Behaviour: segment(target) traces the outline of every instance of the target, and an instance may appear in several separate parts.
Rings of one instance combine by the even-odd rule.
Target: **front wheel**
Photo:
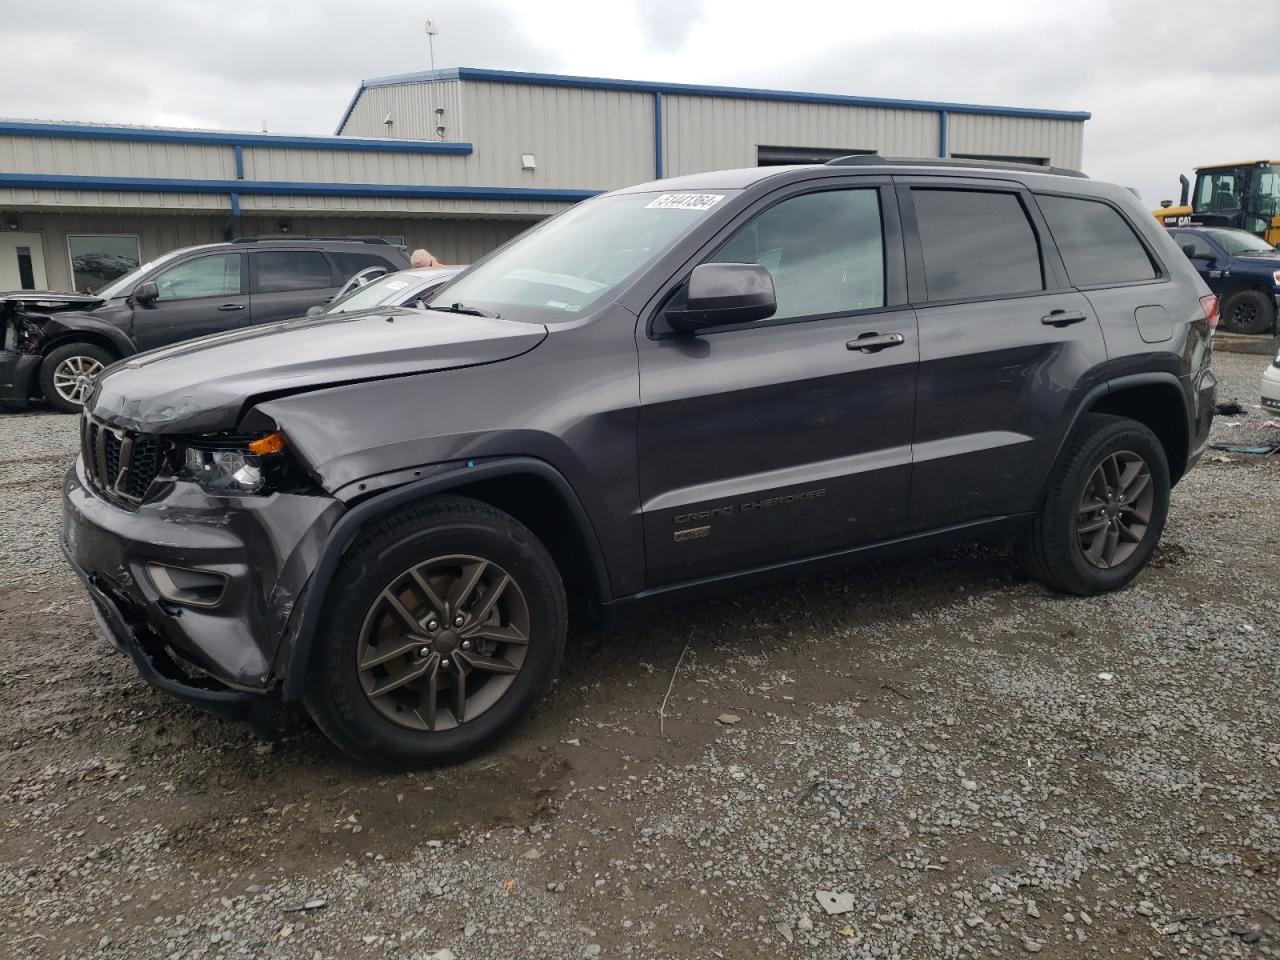
[[[50,407],[61,412],[78,413],[87,399],[97,378],[116,358],[109,350],[97,344],[77,342],[57,347],[46,356],[40,366],[39,381],[42,394]]]
[[[456,761],[490,747],[522,720],[554,679],[566,637],[566,603],[561,578],[549,553],[528,529],[509,515],[470,498],[452,497],[430,500],[377,522],[359,537],[340,566],[310,664],[304,702],[319,727],[337,746],[358,759],[396,766],[419,766]]]
[[[1159,439],[1144,424],[1122,417],[1088,414],[1058,464],[1039,514],[1015,548],[1020,561],[1031,576],[1063,592],[1086,595],[1117,589],[1129,583],[1147,562],[1158,542],[1167,517],[1170,493],[1168,461]]]

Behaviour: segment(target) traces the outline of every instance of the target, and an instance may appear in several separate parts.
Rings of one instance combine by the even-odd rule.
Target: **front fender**
[[[570,484],[558,471],[544,461],[522,456],[467,464],[445,465],[435,474],[362,500],[341,516],[328,535],[306,589],[292,612],[291,631],[277,656],[276,671],[282,678],[282,697],[287,700],[299,699],[303,692],[310,655],[328,591],[343,555],[365,525],[386,514],[428,497],[483,480],[512,475],[534,475],[550,483],[560,495],[577,525],[588,554],[588,561],[601,597],[610,598],[610,585],[603,553],[586,511]]]
[[[38,351],[45,354],[64,343],[88,340],[103,342],[116,352],[121,359],[137,352],[135,345],[129,336],[116,325],[87,314],[57,314],[50,317],[39,325]]]

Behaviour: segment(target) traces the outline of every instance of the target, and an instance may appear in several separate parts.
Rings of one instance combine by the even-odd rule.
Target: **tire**
[[[550,685],[558,669],[565,642],[567,609],[562,579],[548,551],[526,527],[511,516],[478,501],[462,497],[438,497],[376,521],[359,536],[337,569],[309,666],[303,702],[318,727],[342,750],[360,760],[394,768],[417,767],[455,762],[491,747],[523,720]],[[461,674],[463,720],[457,721],[457,680]],[[527,643],[492,640],[523,635]],[[453,616],[464,616],[465,626],[454,629]],[[426,672],[408,682],[415,670]]]
[[[84,342],[75,342],[58,347],[48,353],[40,365],[38,378],[41,391],[47,404],[55,410],[67,413],[78,413],[92,386],[93,381],[103,370],[117,359],[116,355],[108,349],[97,344]],[[76,377],[79,382],[67,379]]]
[[[1222,306],[1220,321],[1221,328],[1226,332],[1241,334],[1260,334],[1270,332],[1274,326],[1276,306],[1273,298],[1259,291],[1248,289],[1239,291],[1231,295]]]
[[[1170,486],[1167,458],[1159,439],[1144,425],[1128,418],[1090,413],[1072,438],[1058,462],[1039,513],[1014,549],[1027,574],[1058,591],[1078,595],[1090,595],[1118,589],[1129,583],[1147,562],[1159,541],[1168,513]],[[1096,471],[1105,470],[1102,486],[1111,486],[1108,476],[1122,479],[1136,459],[1142,461],[1149,479],[1144,486],[1139,471],[1127,490],[1141,489],[1124,503],[1118,498],[1109,505],[1099,489]],[[1106,562],[1107,532],[1116,522],[1139,540],[1135,543],[1121,533],[1116,535],[1116,553]],[[1097,556],[1092,560],[1086,551],[1086,542]],[[1101,522],[1107,526],[1091,532]],[[1138,522],[1145,513],[1146,523]]]

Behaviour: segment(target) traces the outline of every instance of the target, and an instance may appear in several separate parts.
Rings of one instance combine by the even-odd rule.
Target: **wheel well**
[[[1126,417],[1141,422],[1155,433],[1165,451],[1169,466],[1171,483],[1176,483],[1185,472],[1189,449],[1189,443],[1184,400],[1177,388],[1171,385],[1150,384],[1123,388],[1104,395],[1094,403],[1089,412],[1102,413]]]
[[[444,495],[460,495],[475,498],[509,514],[528,527],[549,551],[564,581],[571,615],[593,621],[602,605],[608,598],[603,596],[600,581],[592,562],[593,552],[574,512],[564,500],[564,496],[549,480],[534,474],[515,473],[482,480],[441,491]]]
[[[41,346],[41,355],[46,356],[53,350],[74,343],[86,343],[101,347],[109,352],[117,359],[121,358],[122,354],[117,345],[108,338],[97,333],[81,331],[76,331],[63,334]]]

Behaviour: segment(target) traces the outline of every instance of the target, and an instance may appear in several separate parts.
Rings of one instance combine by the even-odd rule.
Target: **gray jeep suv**
[[[1214,406],[1211,342],[1217,304],[1180,251],[1127,190],[1063,171],[859,157],[820,166],[733,170],[639,185],[586,201],[517,238],[459,276],[425,311],[394,308],[297,320],[220,335],[123,360],[100,378],[83,414],[83,450],[64,482],[65,552],[87,586],[103,632],[156,687],[268,731],[281,703],[299,699],[333,742],[358,758],[402,765],[450,761],[488,746],[518,723],[554,678],[571,612],[609,617],[774,576],[789,577],[904,548],[964,537],[1011,542],[1030,574],[1057,589],[1081,595],[1123,587],[1149,559],[1165,523],[1171,488],[1201,456]]]

